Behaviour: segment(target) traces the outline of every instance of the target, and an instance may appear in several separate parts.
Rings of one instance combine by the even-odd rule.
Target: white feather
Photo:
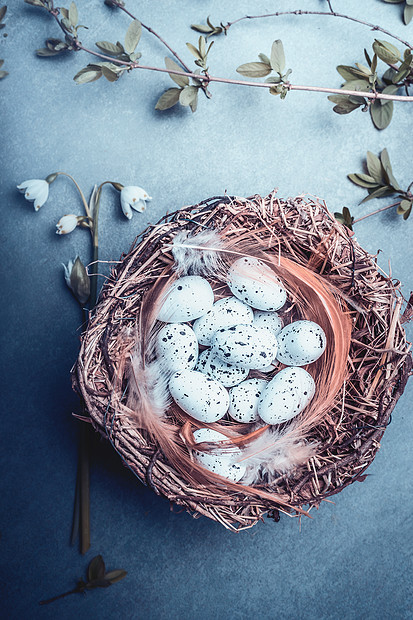
[[[317,446],[315,442],[309,444],[294,432],[294,428],[290,426],[281,431],[268,429],[261,435],[252,441],[245,449],[239,462],[246,465],[246,472],[241,482],[248,485],[260,482],[264,477],[269,484],[281,474],[289,473],[298,466],[304,464],[314,455]]]
[[[189,230],[184,230],[177,233],[172,244],[172,253],[175,260],[174,270],[181,275],[193,275],[214,276],[217,272],[222,261],[221,255],[220,251],[224,249],[224,243],[218,233],[213,230],[206,230],[192,236]]]

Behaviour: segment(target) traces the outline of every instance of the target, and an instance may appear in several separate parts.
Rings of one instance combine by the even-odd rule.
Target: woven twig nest
[[[252,526],[266,515],[278,520],[280,511],[292,515],[300,514],[357,480],[363,480],[363,474],[374,458],[396,402],[404,390],[413,363],[402,323],[410,318],[410,305],[401,316],[402,297],[397,283],[381,273],[374,260],[333,217],[319,200],[300,197],[283,201],[273,193],[265,198],[257,196],[251,198],[215,197],[167,216],[143,233],[113,271],[103,288],[96,308],[83,337],[78,361],[74,373],[74,383],[83,398],[94,428],[107,438],[126,464],[143,483],[196,516],[205,515],[232,530],[241,530]],[[304,465],[287,474],[282,474],[267,487],[265,498],[246,492],[244,488],[217,484],[215,488],[191,484],[173,468],[159,448],[156,438],[139,428],[127,414],[124,406],[128,385],[125,349],[132,350],[139,333],[135,328],[143,298],[161,275],[174,266],[169,244],[179,230],[186,229],[196,233],[210,226],[228,239],[254,238],[264,242],[267,254],[281,254],[301,265],[309,266],[329,284],[341,291],[353,321],[347,375],[334,406],[311,431],[309,439],[317,443],[317,453]]]

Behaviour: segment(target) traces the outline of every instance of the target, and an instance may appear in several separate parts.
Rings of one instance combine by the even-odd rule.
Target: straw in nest
[[[283,201],[273,193],[264,198],[257,196],[251,198],[217,197],[178,211],[146,230],[114,270],[102,290],[99,301],[85,334],[74,374],[74,383],[84,400],[94,427],[111,442],[126,464],[140,480],[173,502],[184,507],[195,516],[204,515],[235,531],[251,527],[266,514],[278,520],[280,512],[292,515],[302,514],[356,480],[362,480],[364,472],[374,458],[393,409],[407,382],[412,362],[402,323],[410,318],[411,306],[401,315],[402,298],[398,284],[380,272],[375,262],[331,215],[320,201],[300,197]],[[203,472],[191,459],[191,432],[200,425],[171,405],[159,431],[145,424],[145,417],[135,416],[130,407],[130,360],[146,342],[144,310],[156,301],[155,291],[173,276],[172,241],[183,228],[194,234],[213,228],[228,243],[243,249],[243,242],[262,247],[268,259],[279,265],[287,264],[308,270],[310,277],[336,293],[343,317],[340,329],[346,331],[346,321],[351,320],[351,336],[341,349],[342,370],[329,377],[327,364],[317,366],[317,374],[323,376],[326,384],[335,378],[338,382],[329,397],[323,393],[313,408],[312,423],[305,426],[306,443],[317,447],[306,461],[269,479],[265,477],[254,486],[230,483]],[[293,318],[307,318],[293,292],[288,310]],[[231,438],[238,428],[225,419],[220,428]],[[169,433],[176,451],[161,441],[161,434],[167,438]],[[263,431],[251,429],[250,437]],[[319,407],[322,400],[329,406]],[[179,464],[180,454],[185,466]]]

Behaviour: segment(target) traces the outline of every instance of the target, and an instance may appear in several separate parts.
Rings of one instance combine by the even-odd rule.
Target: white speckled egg
[[[213,349],[207,349],[200,354],[195,369],[222,383],[225,387],[229,387],[237,385],[247,377],[249,372],[249,368],[243,368],[239,366],[228,364],[217,357]]]
[[[164,368],[173,372],[185,369],[193,369],[198,359],[198,344],[196,336],[193,330],[186,324],[172,323],[164,326],[157,335],[156,342],[156,347],[157,355],[161,362]]]
[[[241,456],[241,451],[234,444],[234,449],[229,450],[227,449],[222,450],[219,447],[211,452],[205,452],[195,451],[194,455],[197,461],[205,468],[217,474],[236,482],[240,480],[244,474],[246,468],[243,463],[236,464],[234,461]],[[207,428],[203,428],[195,430],[194,435],[195,443],[210,442],[214,442],[228,441],[228,438],[220,432]]]
[[[268,312],[259,310],[255,310],[254,313],[253,325],[257,327],[261,327],[269,329],[276,337],[279,334],[282,328],[282,321],[276,312]]]
[[[215,380],[197,371],[191,370],[184,370],[174,374],[169,381],[169,389],[173,399],[184,411],[197,420],[208,423],[212,423],[218,421],[226,414],[229,404],[229,399],[228,392],[222,384]]]
[[[262,420],[268,424],[279,424],[287,421],[299,414],[309,403],[313,397],[315,392],[315,384],[311,375],[301,367],[289,367],[278,372],[272,380],[268,383],[266,388],[263,392],[258,405],[258,413]]]
[[[263,391],[267,387],[268,381],[256,378],[246,380],[229,390],[229,399],[230,397],[229,412],[230,416],[235,420],[242,423],[251,423],[259,419],[258,410],[258,403]]]
[[[284,327],[277,337],[278,345],[277,359],[283,364],[291,366],[303,366],[311,363],[315,361],[324,353],[326,346],[326,337],[323,329],[317,323],[307,320],[298,320]]]
[[[216,302],[208,313],[198,319],[194,323],[193,328],[197,336],[199,343],[206,346],[210,345],[213,336],[217,329],[231,326],[239,324],[251,324],[253,320],[253,312],[251,308],[235,297],[226,297]]]
[[[217,356],[228,363],[252,369],[258,369],[265,368],[275,358],[277,351],[277,338],[266,329],[253,326],[254,325],[239,325],[228,328],[221,329],[216,332],[212,341],[213,348]]]
[[[286,303],[287,294],[280,281],[276,276],[273,270],[263,262],[253,257],[242,257],[234,262],[231,266],[228,273],[227,283],[232,293],[243,302],[259,310],[274,311],[282,307]]]
[[[185,276],[176,280],[171,286],[167,292],[157,318],[161,321],[168,323],[177,323],[190,321],[196,319],[210,311],[213,305],[214,299],[214,294],[210,284],[207,280],[199,276]]]

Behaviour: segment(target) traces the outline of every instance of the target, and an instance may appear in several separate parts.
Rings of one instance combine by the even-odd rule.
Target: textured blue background
[[[388,203],[381,199],[357,207],[365,192],[348,182],[345,174],[360,170],[367,149],[377,153],[387,146],[398,182],[405,188],[413,179],[412,104],[396,104],[392,125],[381,133],[374,129],[368,116],[358,111],[342,118],[334,114],[324,94],[291,93],[284,102],[257,89],[211,84],[212,100],[201,97],[197,113],[179,107],[161,114],[153,110],[157,97],[172,84],[167,75],[136,71],[113,85],[104,80],[78,87],[71,77],[89,61],[84,53],[51,59],[37,59],[32,50],[42,46],[46,37],[61,36],[52,18],[18,0],[10,0],[5,38],[0,35],[0,54],[10,75],[0,83],[1,129],[1,174],[2,372],[1,528],[2,608],[7,618],[180,618],[197,620],[258,618],[337,619],[412,618],[412,384],[399,402],[367,481],[349,488],[301,523],[284,516],[279,524],[267,522],[237,536],[207,520],[170,512],[168,503],[140,485],[107,444],[96,439],[91,479],[92,547],[85,558],[68,545],[75,477],[77,423],[70,414],[80,408],[70,385],[69,371],[77,355],[80,316],[63,280],[61,264],[79,252],[85,262],[90,260],[87,232],[78,231],[61,239],[54,234],[54,225],[63,214],[81,210],[74,188],[61,177],[51,188],[50,199],[37,215],[14,187],[26,178],[42,178],[56,169],[72,173],[87,193],[106,178],[144,187],[154,197],[149,209],[128,222],[121,213],[117,194],[109,188],[102,199],[101,259],[116,261],[138,233],[168,211],[226,191],[237,195],[264,194],[277,187],[282,198],[304,192],[323,197],[332,212],[348,205],[357,217]],[[335,66],[363,60],[363,47],[370,48],[375,36],[368,28],[335,18],[294,16],[241,23],[215,42],[210,58],[211,74],[234,77],[237,65],[256,59],[257,52],[269,52],[273,39],[282,38],[294,84],[340,86]],[[231,20],[246,13],[299,8],[326,10],[325,0],[262,2],[183,1],[176,3],[129,0],[130,10],[160,33],[192,64],[184,43],[198,38],[188,27],[210,15],[213,22]],[[356,237],[373,254],[380,248],[379,263],[403,282],[406,297],[412,287],[411,220],[405,222],[391,211],[357,224]],[[96,553],[102,553],[109,568],[125,567],[128,578],[111,588],[65,599],[40,609],[38,601],[70,588]],[[105,7],[101,0],[78,0],[80,22],[90,26],[80,37],[90,48],[97,39],[122,40],[130,19]],[[413,26],[402,25],[401,7],[376,0],[336,2],[336,9],[384,26],[404,38],[411,37]],[[160,42],[144,32],[140,46],[144,63],[162,66],[165,51]]]

